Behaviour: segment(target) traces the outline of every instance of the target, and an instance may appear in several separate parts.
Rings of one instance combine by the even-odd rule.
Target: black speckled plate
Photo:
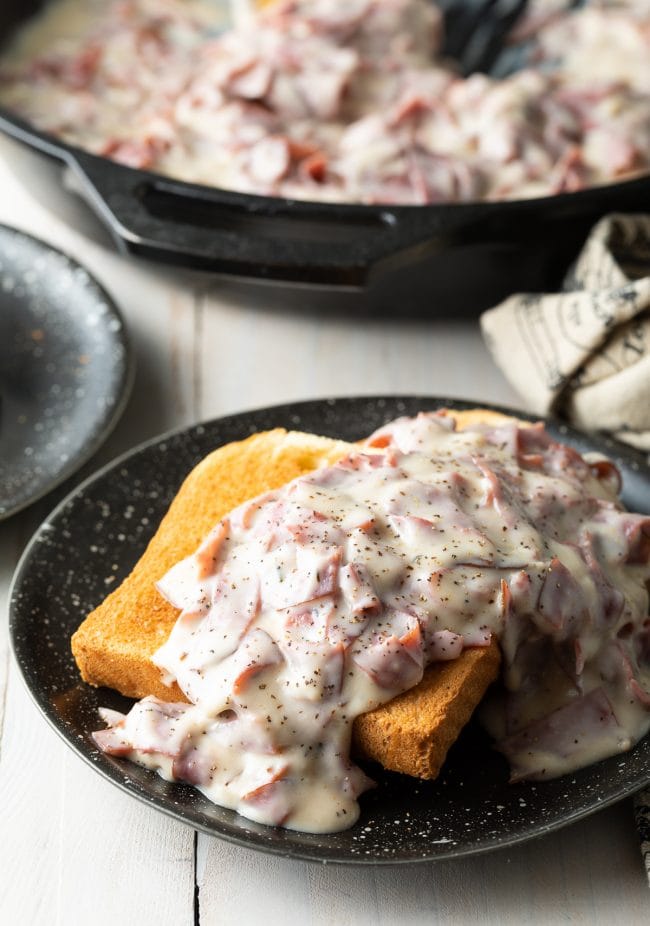
[[[102,725],[96,712],[101,705],[123,710],[128,702],[108,689],[95,690],[81,683],[70,653],[69,638],[84,616],[129,572],[189,469],[215,446],[278,425],[354,440],[399,415],[442,406],[466,408],[468,403],[425,397],[385,397],[315,401],[235,415],[167,435],[128,454],[87,481],[63,502],[37,532],[19,564],[11,596],[11,633],[16,658],[37,706],[66,742],[105,777],[129,793],[193,827],[244,846],[302,859],[351,863],[401,863],[449,858],[505,846],[554,830],[630,794],[650,780],[650,737],[646,737],[635,749],[564,778],[547,783],[508,785],[505,761],[494,752],[478,727],[470,725],[452,750],[440,780],[429,784],[371,768],[378,787],[361,798],[361,819],[351,830],[331,835],[311,835],[257,825],[212,804],[188,786],[169,784],[144,768],[99,753],[89,734]],[[593,439],[551,422],[549,430],[579,450],[602,450],[616,460],[624,477],[624,499],[630,508],[650,512],[650,471],[640,455],[608,441]]]
[[[107,436],[124,408],[131,383],[131,365],[123,322],[109,296],[81,265],[40,241],[14,229],[0,225],[0,520],[9,517],[58,486],[91,456]]]

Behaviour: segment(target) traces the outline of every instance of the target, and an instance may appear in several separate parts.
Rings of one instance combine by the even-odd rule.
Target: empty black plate
[[[89,734],[102,725],[96,712],[101,705],[123,710],[128,702],[108,689],[95,690],[81,683],[70,653],[69,638],[85,615],[129,572],[188,471],[209,451],[222,444],[274,426],[302,429],[354,441],[396,416],[439,407],[467,408],[469,403],[426,397],[384,397],[314,401],[245,413],[202,424],[163,437],[134,450],[78,487],[51,515],[32,540],[18,568],[11,596],[11,630],[15,656],[37,706],[66,742],[105,777],[133,795],[193,827],[244,846],[302,859],[352,863],[389,863],[434,860],[478,852],[518,842],[552,830],[622,798],[645,784],[650,777],[650,737],[646,737],[635,749],[555,781],[509,785],[506,766],[477,726],[469,727],[452,750],[440,780],[429,783],[371,768],[378,787],[361,798],[361,819],[351,830],[331,835],[313,835],[260,826],[212,804],[190,787],[166,782],[141,767],[99,753]],[[650,512],[650,471],[640,455],[607,441],[588,437],[551,422],[548,430],[580,451],[601,450],[615,459],[624,477],[624,500],[630,508]]]
[[[17,230],[0,225],[0,520],[13,514],[59,485],[95,452],[115,424],[125,404],[131,380],[128,347],[123,322],[109,296],[82,266],[57,250]]]

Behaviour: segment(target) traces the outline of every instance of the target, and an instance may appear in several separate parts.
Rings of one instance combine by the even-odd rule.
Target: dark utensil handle
[[[202,269],[249,277],[354,288],[364,287],[371,270],[384,260],[401,254],[404,260],[427,239],[430,247],[435,247],[435,231],[404,219],[404,210],[376,207],[308,203],[268,197],[252,196],[187,184],[124,167],[85,153],[77,153],[68,163],[79,176],[87,199],[109,227],[121,250]]]

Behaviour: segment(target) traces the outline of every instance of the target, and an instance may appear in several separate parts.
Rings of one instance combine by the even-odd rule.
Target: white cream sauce
[[[577,189],[650,170],[650,9],[639,1],[591,3],[587,9],[536,21],[547,24],[535,34],[534,65],[497,82],[481,74],[461,80],[451,63],[441,59],[442,19],[431,0],[277,0],[253,18],[240,16],[236,27],[225,31],[225,4],[210,0],[56,0],[24,27],[0,58],[0,102],[41,129],[81,147],[133,167],[149,169],[185,180],[249,192],[316,200],[417,204],[535,196]]]
[[[457,434],[449,418],[424,414],[394,422],[372,436],[363,450],[239,507],[215,527],[195,554],[176,565],[159,583],[159,591],[182,612],[169,638],[152,658],[170,680],[177,681],[190,704],[170,704],[146,697],[125,716],[105,712],[109,728],[94,735],[101,748],[157,770],[168,779],[189,781],[215,802],[259,822],[314,832],[338,831],[353,824],[359,813],[357,798],[371,783],[348,755],[354,718],[418,684],[428,663],[457,658],[466,647],[486,646],[496,634],[503,651],[503,692],[490,706],[488,724],[516,777],[544,778],[558,775],[628,748],[650,729],[650,627],[647,584],[650,579],[650,517],[627,513],[618,505],[616,470],[607,462],[588,463],[569,448],[553,443],[542,428],[474,426]]]

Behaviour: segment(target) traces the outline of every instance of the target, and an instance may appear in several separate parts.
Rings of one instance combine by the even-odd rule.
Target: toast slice
[[[322,465],[333,463],[351,450],[351,444],[282,429],[275,429],[217,448],[194,468],[185,480],[144,553],[126,580],[89,615],[72,637],[72,650],[83,679],[91,685],[110,687],[129,697],[138,698],[153,695],[167,701],[187,700],[176,684],[170,687],[163,683],[160,671],[149,659],[167,639],[180,613],[160,595],[154,584],[177,562],[194,552],[215,524],[230,511],[247,500],[281,485]]]
[[[197,465],[186,478],[152,540],[129,576],[86,618],[72,638],[72,650],[84,681],[95,686],[107,686],[136,699],[152,694],[166,701],[186,700],[177,685],[166,686],[150,657],[166,640],[180,613],[158,593],[154,584],[179,560],[194,552],[210,529],[228,512],[245,501],[318,467],[336,462],[354,447],[348,443],[277,428],[218,448]],[[453,662],[430,665],[419,685],[354,721],[353,741],[357,754],[373,759],[387,768],[421,778],[435,778],[449,749],[498,673],[501,654],[495,641],[489,647],[469,649]],[[456,413],[458,427],[494,416],[491,412]]]

